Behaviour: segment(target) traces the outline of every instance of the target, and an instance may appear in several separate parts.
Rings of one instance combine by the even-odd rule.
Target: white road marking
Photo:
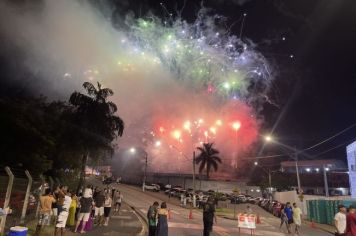
[[[132,219],[132,216],[113,216],[110,218],[115,219]]]

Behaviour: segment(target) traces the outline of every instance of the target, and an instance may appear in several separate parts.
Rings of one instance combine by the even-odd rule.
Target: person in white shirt
[[[347,211],[345,206],[344,205],[340,205],[338,206],[339,212],[335,214],[334,218],[335,232],[335,236],[346,236],[346,213]]]
[[[65,195],[62,207],[62,211],[59,214],[57,219],[55,231],[54,236],[55,236],[59,235],[64,236],[65,232],[65,228],[69,213],[69,210],[71,203],[72,200],[71,195],[69,191],[68,192],[66,187],[65,189],[64,187],[63,192]]]
[[[110,193],[106,193],[105,197],[104,206],[104,213],[105,221],[104,226],[108,226],[110,213],[112,205],[112,200],[110,196]]]
[[[119,190],[117,190],[117,193],[116,191],[114,198],[115,196],[115,212],[119,213],[120,209],[122,204],[123,196]]]

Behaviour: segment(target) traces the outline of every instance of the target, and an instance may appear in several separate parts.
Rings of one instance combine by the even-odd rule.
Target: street
[[[202,213],[197,210],[193,210],[193,219],[189,219],[189,209],[182,208],[175,203],[170,203],[175,201],[173,199],[169,202],[169,198],[162,193],[142,192],[141,188],[121,184],[116,186],[116,183],[113,187],[118,188],[123,193],[125,202],[132,206],[144,216],[147,214],[148,207],[155,201],[161,202],[164,201],[168,202],[168,207],[171,211],[171,218],[169,221],[169,235],[174,236],[179,236],[183,235],[188,236],[202,235],[203,224],[202,223]],[[261,235],[276,236],[289,235],[285,232],[279,230],[279,226],[280,220],[257,206],[252,205],[253,212],[260,214],[262,223],[257,225],[255,235]],[[222,236],[237,235],[238,233],[237,222],[232,220],[218,217],[218,221],[214,228],[213,236],[221,235]],[[306,225],[302,225],[301,235],[306,235],[321,236],[330,235],[330,234],[317,229],[313,229]],[[238,212],[243,212],[246,207],[246,204],[240,204],[236,206]],[[250,235],[250,231],[248,230],[241,229],[241,235]]]

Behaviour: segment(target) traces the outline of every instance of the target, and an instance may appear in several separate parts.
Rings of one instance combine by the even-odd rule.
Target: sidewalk
[[[89,231],[84,234],[87,235],[92,236],[101,235],[109,235],[107,236],[116,235],[129,236],[133,235],[144,236],[147,231],[146,222],[144,222],[130,206],[123,202],[119,215],[116,214],[111,214],[110,220],[108,226],[95,226]],[[41,231],[41,236],[54,236],[54,226],[50,226]],[[34,230],[36,226],[36,222],[32,220],[32,222],[28,224],[29,229],[28,236],[34,236]],[[67,236],[74,236],[79,234],[73,232],[73,228],[67,228],[66,233]],[[112,213],[113,213],[114,208],[112,208]]]

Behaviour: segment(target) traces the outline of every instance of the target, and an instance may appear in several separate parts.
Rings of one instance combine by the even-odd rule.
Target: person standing
[[[158,218],[157,225],[156,236],[168,236],[168,211],[166,202],[163,202],[161,203],[161,207],[158,211]]]
[[[149,227],[149,236],[156,236],[157,222],[157,216],[159,204],[158,202],[154,202],[152,206],[149,207],[147,214],[148,223]]]
[[[58,217],[59,215],[62,210],[65,198],[66,195],[68,191],[68,187],[66,186],[62,186],[58,187],[56,191],[57,201],[57,209],[58,209],[57,211]]]
[[[50,225],[50,218],[52,210],[52,204],[56,202],[56,201],[52,195],[51,192],[51,190],[47,188],[43,196],[40,196],[40,213],[38,223],[36,229],[35,235],[37,236],[40,235],[41,231],[44,226],[46,226]]]
[[[346,236],[346,207],[343,205],[339,205],[338,208],[338,213],[335,214],[334,219],[335,232],[335,236]]]
[[[80,233],[84,233],[85,231],[85,227],[89,219],[91,211],[93,204],[93,198],[91,197],[84,197],[84,196],[80,198],[80,211],[74,232],[78,232],[77,231],[81,222],[82,225],[81,226]]]
[[[203,209],[203,220],[204,228],[203,235],[205,236],[209,236],[213,229],[214,219],[216,224],[217,223],[217,219],[215,215],[215,208],[214,201],[213,197],[210,196],[208,199],[207,203],[204,204]]]
[[[69,209],[69,214],[67,222],[68,227],[69,226],[74,226],[75,224],[75,218],[76,210],[78,203],[78,198],[75,193],[76,192],[72,191],[71,194],[72,201]]]
[[[293,210],[292,208],[293,214],[293,221],[295,225],[295,232],[298,236],[299,234],[299,233],[302,221],[302,212],[300,208],[298,207],[296,203],[293,203]]]
[[[103,224],[104,218],[103,220],[104,212],[104,207],[105,197],[101,191],[99,190],[98,190],[94,200],[95,202],[95,210],[96,224],[99,225],[103,225]]]
[[[352,236],[356,235],[356,210],[354,206],[352,204],[349,208],[349,212],[346,217],[347,229],[346,231],[348,236]]]
[[[69,213],[69,210],[71,203],[72,200],[71,195],[67,190],[67,188],[62,188],[61,192],[66,195],[64,195],[63,203],[61,207],[61,210],[58,216],[54,233],[54,236],[60,235],[63,236],[65,235],[65,228]]]
[[[111,195],[110,193],[106,193],[105,197],[104,206],[104,213],[105,221],[104,226],[108,226],[110,213],[112,205],[112,199],[110,195]]]
[[[285,224],[288,231],[288,218],[284,210],[284,206],[282,204],[281,208],[280,215],[281,224],[280,222],[280,231],[282,227],[283,225],[284,224]]]
[[[286,214],[288,221],[288,225],[287,227],[288,233],[291,233],[291,224],[293,224],[293,212],[292,208],[289,201],[288,203],[287,201],[286,206],[284,209],[284,213]]]
[[[122,193],[118,190],[117,191],[115,195],[115,212],[119,213],[122,203],[123,197]]]

